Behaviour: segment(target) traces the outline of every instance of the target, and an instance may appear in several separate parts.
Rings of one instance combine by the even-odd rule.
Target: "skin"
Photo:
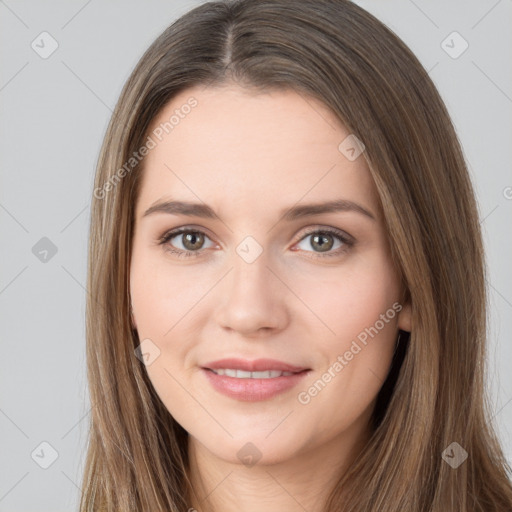
[[[410,332],[410,305],[402,304],[402,308],[307,405],[298,402],[298,394],[308,390],[366,328],[373,325],[402,296],[398,276],[393,267],[379,199],[363,154],[351,162],[337,147],[350,133],[322,103],[291,91],[257,94],[232,84],[221,88],[194,87],[178,94],[153,122],[152,129],[165,121],[192,96],[199,102],[147,155],[136,214],[130,274],[133,321],[141,340],[150,339],[161,352],[147,368],[152,384],[171,414],[188,432],[193,487],[190,505],[198,510],[231,511],[320,511],[334,481],[355,458],[370,436],[369,422],[377,394],[389,370],[399,328]],[[212,388],[199,366],[223,357],[272,358],[312,369],[296,388],[262,402],[245,402],[224,396]],[[278,213],[298,203],[314,203],[338,199],[351,200],[373,213],[375,220],[354,211],[327,213],[287,222]],[[167,231],[184,226],[205,232],[204,244],[194,242],[203,255],[181,259],[157,242]],[[160,213],[142,216],[151,205],[165,198],[210,204],[219,217],[212,219]],[[306,229],[338,228],[352,236],[355,243],[337,256],[325,256]],[[253,237],[263,250],[260,256],[250,264],[235,251],[247,235]],[[253,466],[244,465],[236,453],[249,442],[258,448],[262,458]],[[165,246],[190,250],[182,234],[176,236]],[[327,235],[333,255],[344,243]]]

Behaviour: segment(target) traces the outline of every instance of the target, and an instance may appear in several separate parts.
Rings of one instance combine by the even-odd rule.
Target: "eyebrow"
[[[281,211],[281,217],[286,221],[292,221],[303,218],[327,213],[344,212],[354,212],[359,213],[375,221],[376,217],[372,212],[357,203],[343,199],[340,199],[326,202],[297,205]],[[218,216],[210,206],[203,203],[196,203],[180,201],[166,200],[167,201],[157,202],[145,211],[143,218],[156,213],[163,213],[173,215],[180,215],[204,218],[218,218]]]

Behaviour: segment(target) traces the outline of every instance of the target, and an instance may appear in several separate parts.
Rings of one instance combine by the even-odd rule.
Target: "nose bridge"
[[[273,265],[269,256],[271,251],[265,248],[252,237],[248,236],[236,247],[230,260],[231,271],[226,278],[223,288],[221,303],[218,310],[218,321],[222,326],[248,333],[263,328],[275,328],[281,323],[285,316],[284,312],[283,295],[278,288],[283,285],[278,282],[270,269]]]
[[[238,300],[246,299],[256,301],[270,293],[269,292],[271,287],[270,279],[272,274],[268,268],[271,264],[269,256],[270,252],[268,248],[264,248],[253,236],[247,236],[236,247],[231,259],[232,273],[230,280],[231,296],[237,295]],[[250,294],[256,295],[251,299]]]

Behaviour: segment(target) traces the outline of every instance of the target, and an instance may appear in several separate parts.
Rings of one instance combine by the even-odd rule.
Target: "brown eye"
[[[191,232],[182,234],[182,242],[186,250],[195,250],[200,249],[204,241],[204,237],[201,233],[197,232]]]
[[[311,239],[311,246],[314,248],[318,248],[320,252],[329,251],[333,247],[334,243],[334,238],[331,234],[324,235],[326,234],[314,234]]]
[[[313,252],[318,257],[322,257],[339,256],[344,253],[354,245],[355,241],[352,237],[340,230],[332,228],[325,228],[310,231],[300,240],[298,247],[307,252]],[[313,251],[307,250],[312,248]],[[302,248],[299,244],[303,244]]]
[[[205,240],[209,239],[202,231],[181,228],[176,230],[165,233],[159,240],[159,244],[164,246],[166,251],[177,255],[181,257],[196,256],[200,255],[204,249]],[[213,242],[210,247],[214,245]]]

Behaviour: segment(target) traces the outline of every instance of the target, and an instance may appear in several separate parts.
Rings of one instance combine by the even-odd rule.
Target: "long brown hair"
[[[178,92],[199,84],[215,87],[230,81],[254,90],[287,89],[321,100],[365,146],[364,153],[380,197],[392,253],[412,307],[412,332],[405,336],[378,399],[372,437],[348,472],[341,475],[324,508],[329,512],[508,511],[512,510],[511,474],[491,424],[485,389],[486,306],[485,267],[476,203],[460,144],[442,99],[421,63],[395,34],[368,12],[346,0],[229,0],[203,3],[177,20],[157,38],[138,63],[124,87],[107,130],[97,166],[92,203],[89,245],[87,318],[86,323],[88,378],[92,408],[80,512],[102,509],[109,511],[186,511],[188,488],[187,433],[170,415],[153,388],[143,364],[133,353],[141,342],[130,324],[129,270],[135,208],[144,160],[132,157],[146,142],[151,121]],[[455,451],[467,454],[467,459],[455,469],[447,460]]]

